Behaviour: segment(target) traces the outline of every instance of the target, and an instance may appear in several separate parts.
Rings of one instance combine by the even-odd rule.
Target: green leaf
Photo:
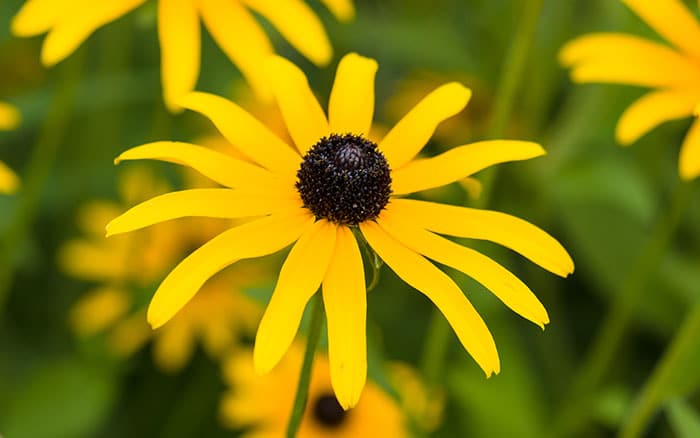
[[[700,415],[694,410],[682,399],[673,399],[667,405],[667,411],[669,420],[677,438],[693,438],[700,437]]]

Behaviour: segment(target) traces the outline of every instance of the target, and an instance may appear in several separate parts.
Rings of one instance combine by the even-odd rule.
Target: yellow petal
[[[404,165],[417,155],[428,142],[441,122],[455,115],[463,110],[471,97],[471,90],[456,82],[452,82],[438,88],[423,99],[400,120],[378,145],[387,158],[391,169],[396,170]]]
[[[273,93],[277,101],[290,134],[302,156],[321,138],[329,134],[328,122],[322,108],[310,88],[307,80],[303,72],[291,62],[279,56],[272,56],[266,60],[265,67]]]
[[[535,143],[522,141],[493,140],[480,142],[454,148],[433,158],[416,160],[411,162],[397,171],[392,172],[392,190],[394,194],[406,194],[438,187],[460,180],[495,164],[513,161],[525,160],[540,156],[546,153],[540,145]]]
[[[270,98],[270,91],[266,83],[263,65],[266,58],[275,52],[269,39],[260,25],[251,14],[238,1],[222,0],[200,0],[199,4],[203,22],[215,41],[232,62],[237,66],[253,89],[260,97]]]
[[[698,100],[686,92],[664,90],[651,92],[645,95],[632,104],[623,114],[617,126],[616,133],[617,141],[624,145],[629,145],[654,128],[664,122],[675,119],[686,117],[691,115]]]
[[[378,66],[375,60],[352,53],[343,57],[339,64],[329,102],[329,123],[331,132],[341,134],[346,133],[367,136],[371,127],[373,117],[375,100],[374,86],[375,76]]]
[[[177,104],[178,99],[195,88],[199,73],[200,65],[201,33],[196,3],[191,0],[158,0],[158,32],[161,50],[161,74],[165,104],[171,112],[181,110]]]
[[[660,87],[695,83],[700,69],[693,61],[666,46],[635,36],[613,33],[599,33],[582,36],[566,44],[560,53],[560,60],[563,65],[572,68],[571,77],[575,82],[596,82],[615,83],[654,87]]]
[[[217,183],[233,188],[244,187],[258,188],[276,185],[274,176],[263,169],[225,154],[192,144],[179,142],[161,141],[135,147],[126,151],[116,158],[115,163],[118,164],[122,161],[147,159],[165,161],[191,167]]]
[[[194,353],[195,341],[193,328],[189,324],[178,321],[173,321],[172,323],[160,329],[155,333],[155,337],[153,345],[153,355],[154,361],[159,368],[168,373],[173,373],[181,370],[190,359]]]
[[[543,305],[529,288],[513,274],[496,262],[476,251],[453,242],[417,227],[410,225],[407,219],[395,214],[389,207],[382,215],[378,221],[381,227],[399,241],[414,251],[442,264],[463,272],[487,288],[507,306],[520,315],[543,328],[550,321]]]
[[[332,256],[336,238],[335,226],[324,220],[320,220],[305,232],[291,250],[282,268],[272,297],[265,311],[257,331],[254,350],[254,365],[257,373],[264,374],[268,372],[278,363],[293,341],[299,326],[306,304],[320,286]]]
[[[691,127],[685,139],[680,152],[679,165],[679,171],[681,178],[687,181],[694,179],[700,175],[700,121],[696,120]]]
[[[288,175],[295,175],[300,165],[301,159],[294,149],[288,145],[253,116],[234,103],[221,97],[205,93],[195,92],[187,95],[179,103],[184,107],[202,114],[211,120],[224,137],[245,155],[273,172]]]
[[[210,277],[227,266],[241,259],[265,256],[278,251],[295,241],[313,223],[313,218],[305,208],[290,213],[270,216],[231,229],[214,238],[192,253],[179,264],[166,278],[159,287],[152,300],[147,313],[148,322],[155,328],[160,327],[174,316],[195,294]]]
[[[332,49],[325,31],[321,22],[312,9],[302,0],[276,0],[272,2],[268,0],[242,0],[245,4],[268,20],[288,42],[307,58],[319,66],[326,66],[332,57]]]
[[[327,317],[328,346],[331,380],[336,397],[341,406],[346,410],[355,406],[359,399],[366,381],[367,367],[366,319],[367,306],[365,280],[362,259],[356,240],[350,229],[345,226],[338,226],[335,251],[323,282],[323,299]]]
[[[491,241],[511,249],[551,272],[564,277],[572,273],[574,269],[573,260],[557,240],[539,228],[522,219],[500,212],[476,209],[405,199],[391,199],[392,210],[398,215],[409,218],[417,225],[437,233],[453,236]]]
[[[407,248],[387,234],[377,223],[369,221],[360,224],[361,231],[370,245],[382,259],[403,281],[424,294],[435,304],[449,322],[463,346],[473,357],[488,377],[500,371],[500,363],[494,341],[487,326],[456,284],[448,276],[417,253]]]
[[[694,16],[681,0],[623,0],[623,2],[660,35],[679,48],[696,57],[700,57],[700,47],[698,43],[700,39],[700,26]]]
[[[66,11],[73,11],[78,1],[76,0],[27,0],[19,11],[13,18],[11,24],[11,32],[16,36],[24,37],[38,35],[49,31],[51,28]]]
[[[16,192],[19,186],[19,179],[15,173],[4,163],[0,160],[0,193],[10,194]]]
[[[108,343],[112,351],[119,357],[127,357],[133,354],[143,346],[152,336],[153,332],[146,322],[145,311],[141,310],[118,323],[110,332],[108,338]]]
[[[8,104],[0,102],[0,131],[5,130],[11,130],[16,128],[20,122],[21,118],[19,111],[14,107]]]
[[[129,293],[121,289],[107,286],[95,290],[81,297],[73,306],[70,311],[69,318],[70,325],[74,332],[83,336],[92,336],[105,329],[116,322],[124,316],[128,310],[131,303]]]
[[[280,196],[262,196],[258,194],[237,190],[213,188],[215,189],[194,189],[169,193],[153,198],[134,207],[113,220],[106,226],[107,236],[128,232],[169,220],[185,217],[239,218],[266,215],[277,211],[290,210],[296,207],[301,207],[301,203],[292,191],[290,198],[284,198]]]
[[[57,21],[47,36],[42,47],[41,60],[44,65],[51,66],[61,61],[72,53],[96,30],[102,26],[119,18],[142,4],[146,0],[114,0],[112,1],[88,2],[84,1],[75,3],[76,10],[68,11],[64,10],[56,17]]]
[[[348,21],[352,20],[355,16],[355,11],[354,6],[352,0],[321,0],[325,5],[338,20],[343,21]]]

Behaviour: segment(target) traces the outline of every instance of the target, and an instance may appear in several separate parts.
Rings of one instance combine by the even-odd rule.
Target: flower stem
[[[36,215],[41,195],[56,159],[58,149],[62,142],[69,122],[83,64],[83,51],[79,50],[75,55],[60,68],[57,83],[57,90],[36,143],[32,149],[31,155],[22,178],[22,188],[18,195],[18,205],[2,239],[2,244],[0,254],[0,320],[4,314],[4,309],[12,284],[13,275],[16,264],[14,257],[25,240]]]
[[[320,337],[323,324],[323,306],[320,292],[317,292],[312,299],[311,317],[307,339],[307,344],[302,365],[298,386],[287,430],[287,438],[295,438],[304,413],[308,397],[309,384],[311,379],[313,362],[315,353]]]
[[[628,276],[626,277],[587,354],[573,381],[570,394],[566,399],[568,402],[558,416],[560,426],[554,428],[558,436],[570,436],[586,423],[590,405],[600,382],[610,367],[632,321],[639,298],[648,282],[649,276],[657,271],[653,268],[659,264],[679,224],[690,199],[691,183],[681,183],[682,185],[675,189],[671,205],[659,219],[649,239],[641,252]]]
[[[516,97],[522,81],[522,74],[527,63],[528,55],[533,43],[535,31],[540,15],[544,0],[525,0],[522,17],[506,56],[496,98],[493,115],[488,132],[490,138],[497,138],[503,136],[512,114]],[[421,367],[423,375],[428,385],[435,385],[443,372],[449,349],[450,335],[450,327],[440,312],[436,309],[431,319],[422,356]],[[482,172],[482,193],[475,207],[484,208],[490,203],[492,185],[496,176],[495,167]]]
[[[644,386],[636,402],[633,406],[631,413],[619,434],[619,438],[636,438],[642,434],[651,417],[668,392],[669,382],[673,378],[676,367],[682,363],[689,353],[695,353],[698,348],[698,336],[700,332],[700,304],[696,304],[680,327],[667,351],[661,359]]]

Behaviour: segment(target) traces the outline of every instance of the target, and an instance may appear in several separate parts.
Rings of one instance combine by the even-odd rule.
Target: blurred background
[[[660,39],[618,0],[544,1],[507,122],[501,130],[493,117],[514,38],[533,1],[497,0],[356,0],[356,20],[339,24],[318,1],[310,1],[325,25],[336,53],[330,66],[319,69],[294,51],[269,24],[264,24],[278,51],[303,67],[322,102],[326,103],[338,58],[351,50],[378,60],[376,122],[389,128],[426,93],[443,83],[458,79],[474,91],[467,110],[441,126],[429,147],[428,153],[486,138],[503,129],[502,137],[540,142],[549,152],[545,158],[498,166],[488,207],[522,217],[553,234],[569,251],[577,264],[574,276],[561,280],[502,248],[482,244],[477,247],[510,269],[532,288],[548,309],[551,321],[544,332],[514,314],[468,277],[451,272],[490,326],[503,362],[501,374],[487,380],[452,334],[444,371],[419,383],[422,390],[403,397],[406,381],[392,364],[408,367],[414,379],[426,365],[425,343],[431,326],[433,304],[383,268],[378,286],[368,295],[370,379],[401,408],[419,434],[440,437],[613,436],[642,403],[649,412],[644,434],[654,437],[700,437],[700,327],[682,324],[700,298],[700,191],[697,183],[684,187],[677,174],[678,151],[691,120],[663,124],[628,149],[614,144],[614,129],[621,112],[644,91],[631,86],[573,85],[557,61],[558,49],[573,37],[594,31],[620,31]],[[13,38],[9,23],[24,2],[4,0],[0,4],[0,99],[19,108],[23,121],[14,131],[0,132],[0,159],[17,172],[23,184],[15,195],[0,195],[0,435],[7,437],[238,436],[244,429],[226,413],[225,393],[236,390],[236,378],[226,378],[227,357],[250,347],[261,306],[269,295],[282,259],[279,255],[248,266],[234,267],[207,287],[196,306],[153,334],[146,325],[142,312],[160,281],[188,252],[229,225],[221,222],[164,224],[122,240],[104,241],[102,224],[137,202],[170,190],[207,184],[174,166],[153,162],[113,166],[113,159],[126,148],[157,140],[184,140],[226,149],[206,119],[191,113],[170,115],[162,104],[155,8],[150,2],[98,31],[68,59],[48,71],[38,61],[42,38]],[[239,73],[204,31],[202,70],[197,89],[229,97],[271,124],[279,117],[273,108],[255,101]],[[458,205],[474,203],[472,186],[456,184],[422,196]],[[279,391],[294,391],[288,379],[279,384]],[[687,191],[682,203],[676,202],[678,190]],[[698,2],[686,2],[696,14]]]

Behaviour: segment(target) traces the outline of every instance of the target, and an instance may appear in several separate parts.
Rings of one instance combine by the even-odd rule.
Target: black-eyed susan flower
[[[302,0],[158,0],[158,32],[161,49],[161,73],[165,103],[175,110],[174,100],[195,88],[200,68],[200,20],[225,54],[239,69],[253,88],[263,95],[267,94],[260,67],[266,57],[274,52],[271,42],[252,13],[259,14],[269,21],[292,46],[317,65],[326,65],[331,59],[332,49],[322,24],[312,9]],[[48,33],[42,48],[41,58],[44,65],[51,66],[65,59],[97,29],[125,15],[150,0],[117,0],[86,2],[82,0],[27,0],[12,22],[12,32],[19,36],[32,36]],[[354,12],[352,0],[322,0],[338,19],[347,20],[353,18]]]
[[[59,260],[65,272],[75,277],[97,283],[96,287],[84,295],[74,304],[69,315],[69,323],[74,332],[81,337],[104,336],[107,349],[117,357],[128,357],[150,340],[155,363],[164,371],[177,371],[187,364],[198,342],[211,357],[218,358],[243,337],[252,336],[262,313],[261,306],[242,293],[247,288],[266,284],[268,275],[259,262],[250,262],[209,280],[186,309],[158,330],[152,331],[146,321],[144,289],[163,278],[169,266],[188,252],[194,246],[202,243],[230,226],[226,221],[198,218],[166,224],[113,239],[104,239],[104,225],[123,209],[119,204],[109,201],[92,201],[81,210],[79,225],[85,235],[65,243],[59,254]],[[122,176],[120,192],[127,202],[132,203],[168,190],[168,185],[145,169],[134,166]]]
[[[669,43],[668,45],[632,35],[617,33],[599,33],[582,36],[568,43],[561,51],[560,58],[563,65],[571,68],[571,77],[576,82],[616,83],[643,87],[653,89],[633,103],[623,114],[617,125],[616,136],[618,142],[623,145],[631,144],[663,122],[688,117],[700,110],[700,23],[680,0],[621,0],[655,31]],[[688,181],[700,175],[700,121],[695,120],[681,147],[679,162],[680,177]]]
[[[225,426],[235,429],[245,429],[244,438],[269,438],[284,436],[294,399],[294,395],[302,362],[303,348],[300,344],[293,344],[288,354],[270,374],[263,377],[254,372],[250,350],[235,351],[223,364],[224,379],[231,388],[225,393],[220,405],[220,417]],[[409,436],[407,418],[402,412],[397,401],[370,380],[360,402],[351,410],[345,411],[334,396],[330,378],[328,357],[319,353],[314,363],[310,382],[308,402],[297,433],[297,438],[388,437],[400,438]],[[398,376],[402,384],[404,376]]]
[[[272,89],[296,149],[292,148],[239,106],[223,98],[203,93],[193,93],[182,99],[182,106],[204,114],[252,162],[245,162],[189,143],[157,142],[129,149],[116,160],[157,159],[192,167],[227,188],[175,192],[151,199],[129,210],[106,226],[108,235],[120,234],[184,216],[249,217],[253,220],[222,233],[184,259],[159,286],[148,309],[148,321],[157,328],[174,316],[194,295],[210,276],[237,261],[271,254],[293,244],[257,331],[254,353],[255,368],[263,374],[274,368],[292,343],[308,300],[321,288],[327,319],[331,377],[338,401],[345,409],[356,405],[366,379],[366,294],[363,264],[357,240],[361,236],[401,279],[430,298],[446,317],[460,341],[487,375],[500,372],[499,358],[489,329],[455,282],[427,259],[458,269],[483,284],[517,313],[541,326],[549,322],[546,310],[525,284],[495,261],[439,235],[489,240],[513,249],[551,272],[565,276],[573,271],[573,262],[562,246],[548,234],[523,220],[502,213],[407,199],[406,195],[455,182],[496,163],[534,158],[545,153],[538,144],[520,141],[486,141],[456,147],[434,158],[416,159],[439,123],[461,111],[470,99],[470,90],[455,82],[437,88],[414,107],[377,144],[366,138],[373,120],[376,61],[350,53],[341,60],[330,98],[328,119],[312,92],[302,71],[285,59],[274,56],[265,63]]]
[[[6,103],[0,102],[0,131],[11,130],[16,128],[20,121],[20,114],[18,110],[12,106]],[[19,186],[19,180],[15,173],[6,165],[0,161],[0,193],[12,193],[16,191]]]

